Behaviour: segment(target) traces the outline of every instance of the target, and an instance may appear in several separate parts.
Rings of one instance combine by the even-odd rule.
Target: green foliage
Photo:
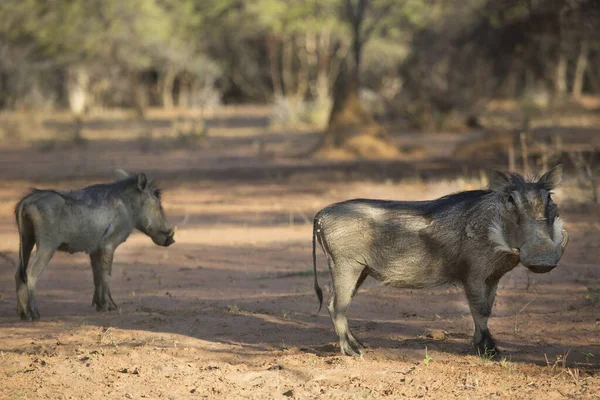
[[[515,0],[508,2],[489,0],[114,0],[0,0],[0,73],[6,84],[0,88],[0,107],[30,104],[47,105],[64,104],[64,78],[72,67],[82,67],[89,76],[90,85],[120,87],[125,80],[142,72],[155,72],[163,91],[162,101],[168,105],[168,91],[175,93],[175,80],[184,81],[198,91],[198,82],[218,82],[219,90],[232,90],[238,98],[271,101],[276,97],[286,97],[300,105],[304,101],[324,104],[331,100],[331,90],[344,59],[359,60],[360,85],[378,93],[391,85],[385,96],[391,100],[399,89],[435,98],[454,96],[449,102],[460,103],[493,95],[503,86],[520,93],[508,94],[516,98],[524,92],[516,85],[501,85],[508,74],[514,82],[522,82],[527,75],[532,82],[549,82],[555,78],[556,49],[568,48],[566,77],[571,76],[582,35],[591,37],[600,20],[583,9],[585,2]],[[544,35],[526,30],[528,18],[544,18],[549,27]],[[596,84],[597,57],[590,55],[585,90]],[[547,16],[562,7],[576,7],[565,15],[570,25],[564,25]],[[132,100],[133,85],[115,97],[114,103],[121,104]],[[358,46],[361,57],[351,57]]]
[[[427,349],[427,347],[425,347],[425,357],[423,361],[423,362],[425,366],[429,366],[430,362],[434,360],[429,356]]]
[[[201,19],[194,12],[194,2],[190,0],[179,1],[169,0],[130,0],[126,1],[114,0],[56,0],[49,2],[45,0],[7,0],[0,10],[0,24],[5,30],[0,29],[0,34],[5,33],[11,39],[27,38],[38,46],[44,56],[51,58],[57,58],[65,63],[92,61],[111,61],[132,69],[171,64],[181,68],[194,64],[202,42],[188,39],[201,27]]]

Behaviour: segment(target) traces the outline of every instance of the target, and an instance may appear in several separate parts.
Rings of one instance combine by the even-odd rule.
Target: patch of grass
[[[557,355],[554,363],[550,363],[546,354],[544,354],[547,366],[548,372],[556,377],[560,376],[564,374],[571,377],[575,384],[578,384],[580,377],[580,372],[578,368],[571,368],[567,367],[567,358],[570,352],[571,351],[567,351],[561,355]]]
[[[593,353],[583,352],[582,351],[582,355],[586,358],[586,362],[588,362],[589,363],[592,358],[595,358],[595,355]]]
[[[235,304],[231,304],[233,305],[227,305],[227,312],[231,314],[238,314],[241,312],[241,308],[237,305]]]
[[[478,354],[480,358],[483,363],[493,361],[497,354],[497,352],[493,349],[489,349],[486,347],[484,353],[483,351],[483,355],[478,349]]]
[[[512,360],[505,358],[507,357],[503,357],[500,361],[499,363],[502,368],[506,370],[510,373],[514,373],[517,369],[517,368],[516,364],[511,361]]]
[[[423,362],[425,366],[429,366],[429,365],[433,359],[429,356],[427,347],[425,347],[425,359],[424,357]]]
[[[586,305],[597,306],[595,305],[600,305],[600,288],[587,287],[588,292],[585,296],[585,301]]]

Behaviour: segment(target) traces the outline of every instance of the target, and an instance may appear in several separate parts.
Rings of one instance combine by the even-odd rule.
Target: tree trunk
[[[178,101],[177,103],[179,108],[189,108],[190,104],[190,83],[187,78],[186,74],[182,74],[179,81],[179,86]]]
[[[359,98],[359,76],[363,46],[368,34],[363,34],[361,28],[366,16],[366,11],[369,5],[368,0],[360,0],[355,4],[348,0],[346,0],[346,17],[352,31],[352,64],[351,68],[347,59],[341,63],[338,75],[333,88],[333,103],[330,115],[328,127],[319,146],[318,153],[325,155],[377,158],[397,157],[400,153],[398,149],[391,141],[387,132],[371,115],[361,104]]]
[[[328,73],[330,70],[330,31],[324,29],[319,36],[317,54],[318,58],[317,65],[317,77],[314,90],[314,95],[318,104],[321,105],[327,104],[329,97],[329,78]]]
[[[83,128],[83,121],[82,117],[86,110],[89,100],[88,87],[89,89],[89,75],[84,66],[73,66],[68,68],[67,75],[67,89],[69,105],[71,111],[74,115],[74,124],[73,141],[80,144],[83,140],[82,132]]]
[[[132,98],[133,104],[137,117],[141,119],[145,118],[145,111],[147,100],[144,85],[141,84],[139,80],[139,75],[138,71],[129,71],[129,77],[131,88]]]
[[[590,84],[591,88],[594,93],[600,93],[600,78],[594,72],[591,68],[587,68],[586,72],[585,76],[586,75]]]
[[[69,105],[71,111],[74,115],[79,116],[85,112],[88,100],[88,92],[89,76],[86,70],[83,66],[72,66],[68,68],[67,75],[67,89]]]
[[[317,151],[319,155],[338,157],[391,158],[396,157],[400,154],[398,148],[394,146],[384,128],[374,120],[372,116],[364,108],[359,100],[358,87],[355,81],[354,71],[350,71],[346,63],[342,63],[333,91],[333,105],[330,115],[328,127]]]
[[[318,60],[317,51],[317,35],[311,32],[307,32],[304,36],[304,46],[298,46],[299,67],[298,76],[298,86],[296,94],[298,101],[304,101],[311,85],[311,71],[317,69]]]
[[[166,109],[169,109],[173,108],[173,89],[176,76],[177,75],[175,70],[171,68],[167,68],[167,69],[162,78],[162,82],[161,93],[163,107]]]
[[[588,57],[588,52],[589,48],[587,39],[584,39],[581,43],[579,54],[576,63],[576,67],[573,82],[572,93],[572,97],[577,100],[581,98],[583,88],[585,73],[587,67]]]
[[[278,54],[279,40],[274,36],[269,36],[267,39],[267,46],[269,58],[269,63],[274,94],[275,98],[279,98],[283,97],[283,93],[281,81],[281,77],[278,60]]]
[[[294,55],[294,42],[293,37],[285,37],[283,44],[282,66],[283,72],[283,81],[284,85],[283,90],[284,95],[287,96],[291,95],[294,91],[293,67]]]
[[[559,101],[563,100],[567,91],[567,59],[565,53],[561,52],[559,55],[556,67],[555,79],[555,83],[554,87],[555,91],[555,100]]]

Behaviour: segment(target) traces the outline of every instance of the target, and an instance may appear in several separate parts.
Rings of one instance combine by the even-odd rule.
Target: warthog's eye
[[[515,201],[512,195],[509,194],[506,199],[508,203],[509,204],[513,206],[515,206]]]
[[[552,192],[548,192],[547,197],[547,203],[552,203],[552,197],[551,197],[553,193]]]
[[[157,189],[155,189],[153,193],[156,198],[160,199],[161,197],[161,191]]]

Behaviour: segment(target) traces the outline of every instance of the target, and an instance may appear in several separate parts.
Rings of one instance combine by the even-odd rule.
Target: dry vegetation
[[[269,128],[269,110],[253,107],[224,109],[203,120],[196,114],[177,114],[150,109],[143,124],[120,113],[90,117],[84,123],[83,142],[73,144],[68,117],[21,118],[21,123],[37,124],[0,148],[0,397],[10,399],[33,398],[224,398],[490,398],[547,399],[600,397],[600,289],[598,243],[600,239],[599,208],[591,202],[591,190],[567,157],[567,183],[556,195],[572,239],[559,268],[546,275],[532,275],[520,266],[503,278],[490,325],[505,355],[499,362],[475,356],[470,344],[473,323],[461,288],[453,287],[419,291],[392,289],[368,279],[353,304],[349,317],[352,328],[369,346],[363,359],[341,357],[327,312],[315,315],[318,303],[312,288],[310,232],[313,212],[332,202],[353,197],[424,199],[485,185],[484,167],[506,167],[507,155],[476,152],[463,160],[452,157],[458,144],[478,138],[482,134],[391,134],[404,153],[399,159],[383,161],[329,161],[299,157],[319,142],[319,134],[308,131],[281,133]],[[150,172],[165,190],[164,206],[172,222],[180,224],[176,245],[166,249],[154,246],[142,234],[135,234],[117,252],[112,279],[113,296],[119,305],[118,312],[96,313],[91,305],[93,283],[86,255],[57,254],[37,284],[41,322],[21,323],[16,316],[13,272],[19,244],[11,209],[29,186],[71,188],[111,178],[112,167]],[[544,131],[535,119],[530,133],[536,137],[561,135],[564,145],[596,141],[597,131],[571,128]],[[319,272],[326,283],[328,276],[324,258],[319,258]],[[530,169],[537,169],[537,158],[532,156]],[[13,113],[2,117],[18,120]]]

